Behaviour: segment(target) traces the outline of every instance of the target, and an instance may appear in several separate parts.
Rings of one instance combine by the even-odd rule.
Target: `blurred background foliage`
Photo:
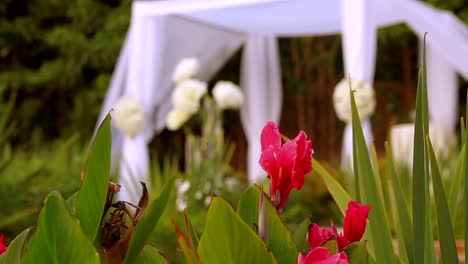
[[[58,190],[67,198],[80,184],[79,177],[90,138],[130,21],[131,0],[1,0],[0,5],[0,205],[0,232],[7,233],[7,241],[24,228],[33,224],[45,196],[53,189]],[[331,95],[335,84],[343,77],[342,67],[341,40],[338,35],[288,39],[279,39],[284,93],[283,110],[280,128],[286,136],[292,137],[301,129],[306,131],[314,142],[315,158],[326,161],[327,167],[341,182],[344,177],[338,170],[341,136],[344,124],[337,120],[332,107]],[[414,107],[418,61],[418,39],[406,25],[397,25],[379,30],[378,50],[375,83],[378,105],[372,120],[377,149],[381,151],[389,127],[394,123],[410,121],[409,113]],[[316,175],[308,177],[303,191],[291,193],[291,201],[284,212],[288,223],[299,223],[306,215],[311,215],[314,221],[328,224],[328,219],[336,214],[336,207],[320,180]],[[152,180],[153,190],[158,190],[168,175],[178,174],[181,163],[164,161],[169,157],[182,157],[184,146],[183,132],[164,131],[151,144],[158,157],[153,159]],[[227,138],[237,146],[231,162],[235,174],[246,169],[245,156],[247,145],[237,111],[226,111],[224,126]],[[167,242],[166,254],[173,256],[176,243],[170,220],[176,213],[173,207],[156,230],[155,241]],[[453,12],[468,24],[468,6],[465,0],[425,0],[432,5]],[[216,76],[215,80],[226,79],[239,83],[240,50]],[[203,225],[202,203],[193,207],[194,221]],[[465,109],[465,97],[466,83],[461,82],[460,109]]]

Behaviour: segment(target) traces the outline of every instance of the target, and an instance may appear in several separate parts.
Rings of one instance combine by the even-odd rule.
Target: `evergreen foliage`
[[[73,1],[51,0],[5,0],[0,2],[0,85],[5,86],[10,90],[9,96],[18,94],[12,122],[15,127],[13,141],[23,143],[33,135],[48,139],[58,136],[68,136],[79,130],[83,136],[83,140],[87,141],[94,127],[97,116],[129,23],[131,0],[81,0]]]

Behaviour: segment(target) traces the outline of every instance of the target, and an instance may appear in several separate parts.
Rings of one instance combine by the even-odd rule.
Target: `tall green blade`
[[[352,198],[348,193],[332,175],[316,160],[312,158],[313,166],[314,170],[319,174],[324,182],[326,187],[336,203],[342,214],[344,217],[347,206],[349,202]]]
[[[356,179],[359,179],[361,202],[365,203],[370,205],[372,209],[369,215],[371,236],[377,263],[396,263],[397,261],[393,249],[391,231],[387,220],[388,218],[383,200],[382,195],[378,190],[380,189],[377,184],[371,163],[358,112],[353,92],[350,90],[351,96],[352,124],[353,128],[353,135],[355,151],[355,171],[357,175]]]
[[[468,155],[466,155],[466,148],[465,151],[465,157],[464,162],[465,160],[464,179],[464,198],[465,196],[464,203],[464,224],[465,256],[465,263],[468,263],[468,199],[465,197],[468,197],[468,166],[465,164],[468,164]],[[465,128],[465,140],[468,139],[468,125],[466,125]],[[468,115],[466,115],[465,118],[467,123],[465,124],[468,124]],[[468,104],[467,102],[466,114],[468,114]],[[467,99],[468,97],[468,91],[467,93]]]
[[[105,205],[109,178],[110,164],[111,140],[110,115],[107,115],[99,129],[89,151],[87,163],[84,172],[85,172],[83,182],[76,198],[76,206],[75,204],[76,215],[80,220],[83,230],[90,240],[94,241],[96,237]]]
[[[397,223],[395,226],[397,232],[399,244],[403,243],[405,252],[409,263],[414,263],[412,236],[412,226],[411,219],[408,206],[406,205],[408,204],[405,200],[405,196],[396,172],[393,156],[388,142],[385,143],[386,155],[386,164],[387,172],[390,177],[393,191],[395,199],[395,223]],[[400,251],[400,256],[402,253]]]
[[[141,218],[136,227],[129,244],[127,254],[125,255],[124,264],[133,263],[140,253],[144,247],[150,236],[153,232],[164,210],[171,195],[172,190],[174,187],[174,178],[171,178],[166,184],[162,190],[159,197],[150,203],[144,212]]]
[[[466,131],[465,131],[466,129],[465,122],[463,117],[461,117],[460,122],[461,129],[460,133],[461,137],[461,145],[464,145],[466,141],[466,136],[465,138],[466,134],[465,136]],[[468,104],[467,105],[468,107]]]
[[[432,227],[429,206],[429,187],[428,178],[429,164],[427,152],[427,148],[425,138],[429,133],[428,110],[427,81],[425,47],[425,37],[424,39],[423,62],[419,77],[416,102],[416,114],[414,140],[413,175],[413,236],[415,263],[432,263],[434,260],[431,253],[432,243],[431,231]]]
[[[450,216],[444,188],[441,177],[434,150],[430,141],[429,137],[427,137],[427,143],[430,160],[431,170],[436,208],[437,224],[440,244],[441,254],[441,263],[459,263],[458,256],[453,229],[452,222]]]
[[[463,182],[463,178],[465,171],[465,161],[466,149],[466,145],[463,145],[462,149],[460,152],[456,165],[454,173],[452,176],[452,180],[450,186],[448,201],[450,215],[452,219],[452,224],[455,224],[455,219],[458,206],[459,202],[459,195],[462,190]]]

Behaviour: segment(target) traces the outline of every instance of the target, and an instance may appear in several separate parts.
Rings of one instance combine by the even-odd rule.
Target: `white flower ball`
[[[138,133],[144,129],[145,125],[145,115],[141,103],[137,100],[133,98],[127,97],[121,97],[115,104],[111,113],[113,124],[124,134],[129,137],[134,138]]]
[[[216,83],[213,89],[213,96],[216,103],[219,108],[224,109],[235,109],[239,108],[242,104],[244,100],[243,94],[241,90],[238,86],[231,82],[227,81],[220,81]]]
[[[351,80],[351,89],[355,90],[354,95],[359,115],[362,120],[369,118],[372,114],[374,112],[376,103],[375,98],[375,94],[373,88],[369,85],[363,81],[359,81]],[[336,85],[333,96],[333,100],[335,111],[339,119],[347,123],[351,123],[352,119],[351,111],[350,92],[349,90],[350,88],[349,80],[344,79]]]
[[[196,113],[199,109],[200,101],[201,97],[207,92],[207,84],[198,80],[192,79],[181,82],[174,90],[172,95],[172,99],[173,107],[179,110],[183,111],[187,113],[192,114]]]
[[[172,109],[169,113],[166,120],[166,126],[168,130],[175,131],[179,129],[191,116],[192,115],[188,113],[177,109]]]
[[[199,61],[195,58],[185,58],[180,61],[176,67],[173,73],[172,78],[173,81],[178,84],[184,81],[192,78],[197,75],[200,65],[199,66]]]

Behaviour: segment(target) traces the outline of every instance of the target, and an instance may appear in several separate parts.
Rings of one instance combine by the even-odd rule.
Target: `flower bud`
[[[199,61],[195,58],[185,58],[179,62],[174,71],[172,76],[172,80],[176,83],[179,84],[184,81],[194,77],[198,73],[199,69]]]
[[[127,97],[121,97],[115,104],[112,112],[111,113],[114,125],[124,134],[129,137],[134,138],[138,133],[144,129],[145,125],[145,117],[142,105],[139,101],[133,98]]]
[[[239,87],[231,82],[225,81],[217,82],[213,89],[213,96],[218,107],[222,109],[235,109],[239,108],[242,104],[244,99],[243,94]]]

